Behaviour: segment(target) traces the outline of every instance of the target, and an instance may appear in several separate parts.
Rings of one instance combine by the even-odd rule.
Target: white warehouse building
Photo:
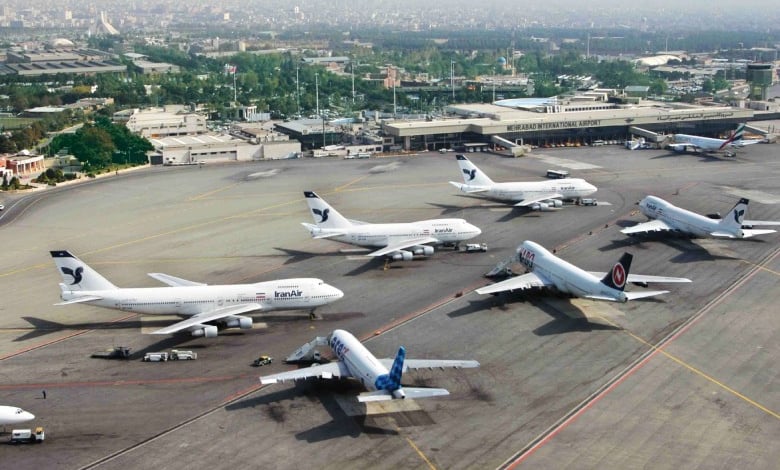
[[[300,141],[289,140],[254,143],[225,134],[169,137],[149,139],[156,150],[149,155],[150,164],[178,165],[191,164],[203,162],[250,161],[254,160],[291,158],[300,155],[301,149]]]

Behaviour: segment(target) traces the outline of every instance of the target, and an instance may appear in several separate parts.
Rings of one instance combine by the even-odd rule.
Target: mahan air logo
[[[612,273],[612,281],[614,285],[618,288],[622,288],[625,284],[626,280],[626,274],[625,269],[622,264],[618,263],[614,267]]]
[[[464,174],[466,174],[468,177],[468,181],[472,181],[475,177],[477,169],[475,168],[473,169],[464,169],[462,170]]]
[[[73,276],[73,282],[70,284],[73,285],[80,284],[82,280],[83,267],[79,267],[74,270],[70,268],[66,267],[62,267],[61,270],[65,275]]]
[[[323,210],[318,209],[314,208],[313,210],[312,208],[312,212],[317,215],[320,216],[321,220],[317,223],[323,223],[328,220],[329,210],[331,210],[327,208]]]

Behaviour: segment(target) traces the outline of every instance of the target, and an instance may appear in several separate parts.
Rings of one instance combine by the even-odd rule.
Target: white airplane
[[[447,389],[433,388],[422,388],[402,387],[401,382],[402,373],[410,369],[455,368],[474,368],[480,366],[476,360],[418,360],[405,358],[406,352],[404,346],[400,347],[395,359],[377,359],[360,341],[347,331],[336,329],[327,337],[327,343],[337,357],[338,361],[313,366],[276,374],[260,377],[261,384],[270,384],[292,380],[315,378],[327,379],[354,378],[370,391],[358,395],[358,402],[384,401],[394,399],[419,398],[448,395]]]
[[[776,232],[775,230],[765,229],[752,229],[753,226],[780,225],[780,222],[753,220],[744,220],[749,200],[743,197],[723,219],[716,216],[704,216],[678,207],[656,196],[647,196],[638,203],[641,212],[651,220],[631,227],[624,228],[621,232],[628,235],[655,232],[679,232],[693,237],[712,238],[746,238]]]
[[[557,257],[540,245],[531,241],[524,241],[517,249],[516,255],[519,262],[526,266],[529,272],[476,290],[477,294],[495,294],[500,292],[536,288],[554,288],[560,292],[589,299],[624,302],[631,300],[664,294],[669,291],[653,291],[625,292],[624,287],[628,282],[645,287],[651,282],[672,283],[686,283],[691,281],[685,278],[628,274],[633,256],[625,252],[609,273],[585,271]]]
[[[674,134],[673,139],[675,141],[667,146],[677,152],[681,153],[690,150],[698,152],[724,152],[729,156],[735,156],[735,149],[760,142],[760,140],[743,140],[745,124],[743,123],[738,126],[736,130],[729,138],[725,139],[712,138],[683,134]]]
[[[597,191],[596,187],[579,178],[569,178],[529,182],[494,182],[475,165],[463,155],[455,155],[463,175],[464,183],[449,182],[463,192],[495,200],[515,202],[515,207],[522,207],[536,211],[548,211],[562,207],[562,199],[580,199]]]
[[[33,420],[36,417],[31,413],[17,407],[11,406],[0,405],[0,426],[13,425]]]
[[[456,244],[482,234],[480,229],[462,219],[434,219],[405,223],[368,223],[346,219],[334,208],[312,191],[303,192],[316,224],[302,223],[315,239],[327,238],[350,244],[366,247],[378,247],[379,249],[366,255],[373,257],[385,256],[393,260],[412,260],[415,255],[431,256],[435,250],[431,245]]]
[[[250,284],[222,285],[209,285],[182,279],[160,273],[148,274],[170,287],[140,288],[118,288],[68,251],[50,251],[64,282],[60,284],[62,302],[55,305],[86,303],[101,307],[145,314],[177,315],[189,318],[156,331],[151,334],[170,334],[182,331],[189,332],[192,336],[217,337],[219,326],[230,328],[251,329],[253,319],[240,314],[255,311],[305,309],[310,310],[313,317],[313,308],[331,303],[343,297],[342,291],[315,278],[300,278],[269,281]]]

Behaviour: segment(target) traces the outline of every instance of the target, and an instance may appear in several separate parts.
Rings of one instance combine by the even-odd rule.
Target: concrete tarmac
[[[643,220],[633,204],[649,192],[698,213],[727,212],[740,195],[751,194],[750,219],[780,220],[776,146],[755,144],[733,158],[669,154],[664,151],[628,151],[620,147],[537,150],[521,160],[477,153],[468,156],[496,181],[540,179],[547,168],[562,168],[597,185],[600,205],[542,213],[520,213],[503,205],[461,195],[446,181],[461,178],[452,153],[363,160],[300,160],[150,169],[30,197],[0,230],[2,278],[5,298],[0,311],[0,398],[37,414],[34,424],[46,427],[48,440],[41,446],[0,446],[0,458],[20,468],[123,468],[253,467],[296,468],[312,461],[325,468],[478,468],[507,466],[599,468],[652,465],[663,468],[686,466],[771,468],[779,453],[771,446],[778,429],[777,318],[770,313],[777,299],[777,234],[741,241],[626,238],[619,229]],[[210,284],[239,283],[300,276],[319,277],[345,291],[345,298],[318,311],[320,319],[311,322],[304,311],[253,315],[261,326],[247,331],[225,330],[215,339],[143,336],[141,329],[169,324],[171,320],[79,305],[57,308],[59,277],[47,253],[53,249],[69,249],[120,287],[158,286],[146,273],[159,272]],[[316,381],[260,387],[257,376],[290,369],[280,360],[314,336],[326,334],[341,327],[364,339],[377,357],[392,357],[400,344],[407,347],[408,357],[477,359],[480,369],[405,373],[405,384],[448,388],[452,396],[362,409],[353,397],[362,390],[355,384]],[[635,254],[632,273],[691,277],[693,284],[670,285],[667,296],[622,304],[573,300],[535,293],[480,297],[472,289],[491,282],[481,276],[527,239],[537,241],[585,270],[607,271],[625,250]],[[312,239],[299,223],[312,221],[301,192],[311,188],[348,218],[375,222],[408,221],[439,217],[462,217],[484,230],[476,241],[489,243],[488,253],[438,252],[430,259],[384,265],[338,252],[347,245]],[[150,364],[139,361],[145,351],[189,348],[199,353],[198,361]],[[90,353],[120,345],[134,348],[131,361],[90,359]],[[258,354],[272,354],[277,361],[258,370],[248,366]]]

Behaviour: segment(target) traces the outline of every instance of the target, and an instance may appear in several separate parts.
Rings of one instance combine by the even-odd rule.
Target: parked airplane
[[[312,378],[333,379],[352,377],[360,381],[369,391],[358,395],[358,402],[384,401],[393,399],[418,398],[447,395],[450,393],[445,389],[435,388],[422,388],[402,387],[401,382],[402,373],[410,369],[433,368],[472,368],[480,366],[476,360],[447,360],[405,359],[406,351],[404,347],[400,347],[395,359],[377,359],[360,341],[347,331],[336,329],[327,339],[327,343],[338,359],[337,361],[286,372],[260,377],[261,384],[271,384],[288,380],[296,380]]]
[[[450,182],[453,186],[466,193],[480,196],[495,200],[515,202],[515,206],[527,208],[531,210],[547,211],[562,207],[562,199],[579,199],[597,191],[596,187],[579,178],[569,178],[529,182],[494,182],[475,165],[463,155],[455,155],[464,178],[464,183]]]
[[[142,288],[118,288],[68,251],[50,251],[64,282],[60,284],[62,302],[55,305],[86,303],[101,307],[146,314],[178,315],[189,318],[153,332],[151,334],[169,334],[187,330],[192,336],[217,337],[219,327],[252,329],[253,319],[240,314],[255,311],[303,309],[310,310],[312,317],[314,308],[330,303],[343,297],[342,291],[315,278],[300,278],[269,281],[250,284],[222,285],[209,285],[182,279],[160,273],[148,274],[170,287]]]
[[[9,425],[9,424],[13,425],[32,420],[36,417],[33,414],[17,407],[11,406],[0,405],[0,426]]]
[[[507,291],[535,288],[554,288],[559,291],[577,297],[600,300],[625,302],[631,300],[664,294],[669,291],[624,292],[624,288],[627,282],[646,287],[648,283],[655,282],[667,283],[692,282],[688,279],[683,278],[629,274],[630,265],[633,257],[630,253],[625,253],[613,267],[609,273],[585,271],[557,257],[540,245],[532,241],[524,241],[517,249],[516,256],[518,261],[527,267],[530,272],[475,290],[480,294],[492,294]]]
[[[452,244],[456,245],[481,234],[481,230],[462,219],[434,219],[405,223],[368,223],[346,219],[334,208],[312,191],[303,192],[316,224],[301,223],[309,230],[313,238],[329,238],[342,242],[365,247],[381,247],[367,255],[373,257],[386,256],[394,260],[412,260],[415,255],[431,256],[435,248],[429,245]]]
[[[712,138],[683,134],[674,134],[673,139],[675,141],[667,146],[673,150],[682,153],[690,150],[698,152],[724,152],[729,156],[735,156],[735,149],[760,142],[759,140],[743,140],[745,124],[743,123],[738,126],[736,130],[729,138],[725,139]]]
[[[661,232],[677,232],[696,237],[725,238],[746,238],[776,232],[775,230],[765,229],[751,229],[755,226],[780,225],[780,222],[753,220],[744,220],[749,200],[743,197],[723,219],[716,216],[704,216],[678,207],[658,197],[652,196],[647,196],[638,203],[641,212],[651,220],[631,227],[624,228],[621,232],[628,235],[640,233]]]

